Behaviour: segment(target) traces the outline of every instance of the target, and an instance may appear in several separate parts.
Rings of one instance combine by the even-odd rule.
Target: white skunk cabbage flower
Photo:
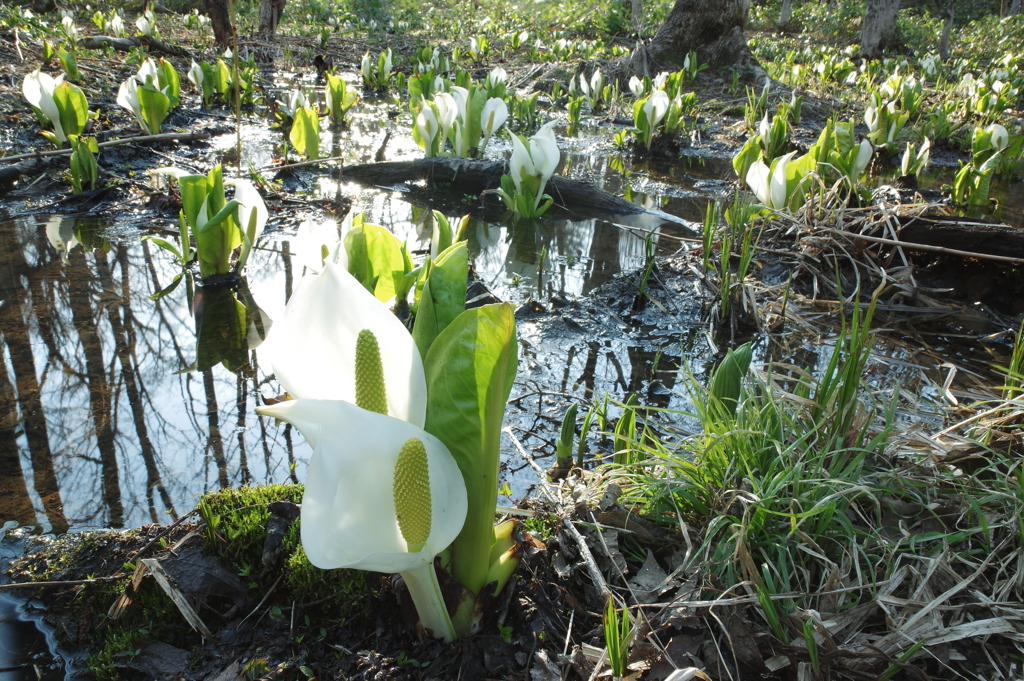
[[[187,73],[187,77],[190,83],[201,93],[202,91],[202,85],[204,78],[204,74],[200,65],[193,60]]]
[[[417,129],[421,137],[425,141],[428,158],[431,154],[431,150],[433,143],[439,132],[439,123],[432,107],[425,102],[416,118],[416,123]]]
[[[332,220],[319,224],[307,219],[303,221],[297,229],[295,238],[292,242],[293,252],[299,265],[314,274],[319,274],[328,262],[337,264],[346,271],[348,267],[348,255],[344,245],[345,236],[351,227],[352,215],[351,210],[342,223],[340,231]]]
[[[517,192],[521,190],[521,184],[524,177],[534,175],[540,177],[540,182],[535,198],[535,208],[539,206],[547,183],[557,167],[560,159],[560,154],[552,128],[554,121],[546,124],[533,136],[528,141],[528,146],[523,144],[517,135],[512,135],[513,150],[510,160],[510,174],[513,179]]]
[[[865,138],[860,144],[853,168],[854,174],[853,178],[859,178],[869,164],[874,150],[872,144]]]
[[[1005,127],[996,123],[992,123],[985,131],[989,133],[992,146],[998,151],[1002,151],[1007,146],[1009,139],[1008,131]]]
[[[879,113],[876,106],[869,106],[865,111],[864,120],[870,132],[877,132],[879,124]]]
[[[469,96],[469,92],[467,89],[460,86],[452,86],[450,93],[457,106],[458,118],[465,125],[467,118],[467,109]]]
[[[507,73],[502,67],[498,66],[493,69],[488,75],[485,81],[485,85],[489,90],[507,81]]]
[[[500,98],[489,98],[484,106],[481,115],[481,129],[485,137],[484,147],[491,137],[508,119],[508,110],[505,101]]]
[[[434,96],[433,101],[436,107],[438,116],[438,122],[443,140],[447,138],[449,130],[456,119],[459,112],[457,102],[451,94],[442,92]]]
[[[656,76],[653,81],[653,87],[656,89],[663,89],[667,83],[667,79],[670,74],[666,71],[663,71]]]
[[[654,130],[664,117],[669,109],[670,103],[667,93],[662,89],[655,90],[644,104],[642,109],[651,130]]]
[[[785,172],[787,164],[796,152],[791,152],[775,160],[770,168],[761,160],[756,161],[750,168],[745,179],[748,185],[755,194],[762,205],[773,210],[783,210],[786,206],[788,198],[786,176]]]
[[[64,75],[59,75],[56,79],[44,73],[38,69],[25,76],[22,89],[25,99],[34,107],[40,110],[47,117],[54,127],[54,132],[62,144],[67,140],[61,124],[59,110],[54,99],[54,89],[64,81]]]
[[[148,124],[143,117],[141,103],[138,96],[138,81],[133,77],[121,83],[116,100],[117,104],[132,112],[142,128],[147,134],[152,134]]]
[[[630,79],[628,85],[629,89],[635,98],[641,98],[645,90],[645,89],[643,80],[634,75]]]
[[[401,322],[339,263],[326,262],[318,275],[304,278],[286,306],[281,323],[276,325],[268,341],[272,343],[272,365],[278,380],[291,396],[300,399],[343,400],[354,404],[358,403],[356,366],[362,353],[378,352],[383,368],[383,395],[376,411],[422,428],[425,422],[427,391],[421,356],[409,332]]]
[[[369,85],[373,83],[372,63],[370,53],[366,52],[362,57],[360,69],[365,84]]]
[[[767,111],[758,126],[759,133],[766,146],[770,145],[771,141],[771,125],[769,121]]]
[[[153,36],[155,33],[155,16],[151,11],[147,11],[144,15],[137,18],[136,21],[136,27],[140,35]]]
[[[403,575],[424,627],[436,637],[450,641],[456,637],[434,572],[434,557],[449,546],[462,529],[467,511],[467,494],[463,477],[452,455],[441,441],[412,424],[341,401],[299,399],[257,409],[259,413],[288,421],[299,430],[314,449],[305,486],[301,515],[302,544],[311,563],[323,569],[350,568]],[[392,313],[375,301],[386,315]]]
[[[246,180],[238,179],[228,179],[223,181],[225,186],[233,186],[235,190],[233,199],[239,202],[237,215],[239,224],[243,237],[243,252],[246,256],[263,232],[269,217],[268,209],[260,193],[252,183]],[[250,243],[248,232],[250,223],[255,219],[255,229],[253,237]],[[245,263],[243,262],[237,267],[240,272]]]

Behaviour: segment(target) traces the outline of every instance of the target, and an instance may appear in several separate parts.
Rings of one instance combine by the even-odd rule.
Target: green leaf
[[[161,58],[157,63],[158,79],[159,89],[176,101],[180,95],[180,79],[172,63],[165,59]]]
[[[54,89],[54,101],[60,113],[60,122],[65,135],[80,135],[84,129],[88,119],[88,104],[85,96],[81,89],[65,81]]]
[[[180,273],[175,276],[170,284],[163,289],[147,297],[151,300],[158,300],[172,292],[179,286],[184,276]]]
[[[735,350],[730,349],[715,371],[709,386],[709,394],[711,401],[718,404],[730,413],[735,414],[741,393],[742,381],[746,375],[752,359],[752,347],[750,343],[746,343]]]
[[[179,262],[179,264],[183,264],[184,260],[181,252],[175,244],[161,237],[151,235],[143,236],[143,240],[148,240],[150,241],[159,247],[171,253]]]
[[[137,94],[141,107],[142,116],[146,123],[149,134],[159,134],[163,122],[171,108],[171,100],[166,94],[149,85],[142,85],[137,88]]]
[[[489,552],[494,539],[493,525],[497,495],[500,435],[505,408],[517,368],[517,344],[513,308],[508,302],[466,310],[437,336],[424,361],[429,396],[425,429],[442,440],[455,458],[466,482],[468,498],[468,514],[463,530],[453,543],[452,573],[473,593],[479,593],[484,584],[489,566]]]
[[[403,286],[403,277],[409,268],[402,248],[403,244],[387,230],[377,225],[366,223],[351,228],[345,239],[345,246],[349,256],[349,272],[383,302],[389,302]]]
[[[422,357],[426,356],[431,345],[437,336],[464,311],[467,289],[468,251],[465,241],[450,247],[437,257],[430,268],[418,302],[416,319],[412,334]]]
[[[300,108],[295,113],[292,127],[290,132],[289,139],[298,152],[305,155],[307,159],[312,160],[319,158],[319,118],[316,112],[310,108]]]
[[[179,190],[182,202],[182,212],[188,224],[195,232],[198,228],[197,220],[201,209],[207,198],[208,190],[207,176],[201,175],[187,175],[178,178]]]

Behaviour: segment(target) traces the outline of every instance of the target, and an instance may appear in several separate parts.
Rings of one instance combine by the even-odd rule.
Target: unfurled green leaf
[[[466,524],[453,545],[452,573],[473,593],[478,593],[484,585],[489,567],[489,552],[494,540],[493,520],[497,496],[500,436],[505,408],[517,368],[517,345],[513,307],[506,303],[467,310],[437,336],[424,361],[430,407],[427,414],[426,430],[442,440],[455,458],[466,482],[469,504]],[[457,628],[467,625],[461,620],[455,623]]]
[[[303,107],[295,111],[292,128],[290,132],[289,139],[298,152],[304,155],[307,159],[312,160],[319,158],[319,145],[320,141],[319,130],[319,118],[315,110]]]

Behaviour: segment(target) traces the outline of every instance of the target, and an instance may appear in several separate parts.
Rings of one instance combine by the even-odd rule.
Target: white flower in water
[[[116,100],[117,104],[132,112],[136,118],[144,132],[150,134],[151,132],[148,124],[143,116],[141,103],[138,94],[138,84],[136,79],[133,77],[121,83]]]
[[[512,135],[513,151],[509,162],[511,175],[517,191],[521,193],[521,186],[523,179],[529,176],[536,176],[541,179],[535,197],[535,208],[539,206],[547,183],[557,167],[560,159],[560,154],[555,136],[552,129],[554,121],[546,124],[533,136],[528,141],[528,146],[524,144],[517,135]]]
[[[459,115],[458,104],[450,93],[442,93],[434,95],[433,101],[437,109],[439,127],[442,137],[442,141],[447,138],[449,130]]]
[[[365,84],[369,84],[373,82],[372,63],[369,52],[366,52],[362,57],[360,69]]]

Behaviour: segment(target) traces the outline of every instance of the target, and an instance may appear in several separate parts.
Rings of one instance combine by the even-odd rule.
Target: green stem
[[[450,643],[457,637],[442,596],[433,563],[426,564],[401,573],[402,577],[408,588],[423,627],[435,637]]]

